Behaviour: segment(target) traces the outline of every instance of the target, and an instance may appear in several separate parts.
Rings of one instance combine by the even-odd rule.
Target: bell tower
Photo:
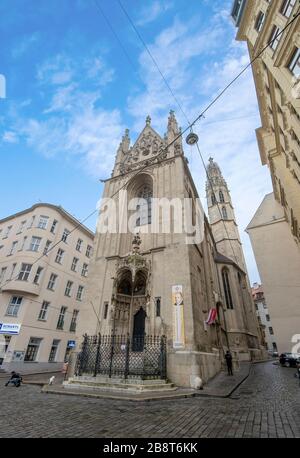
[[[208,178],[206,184],[206,193],[209,219],[216,244],[217,249],[220,253],[233,260],[242,270],[246,272],[246,266],[239,234],[238,226],[236,220],[229,189],[218,164],[210,157],[207,169]]]

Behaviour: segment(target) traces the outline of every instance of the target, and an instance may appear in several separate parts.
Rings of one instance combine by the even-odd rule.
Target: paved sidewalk
[[[54,395],[41,393],[41,388],[33,385],[24,385],[19,388],[5,387],[0,382],[0,398],[2,402],[0,421],[0,437],[45,437],[138,438],[225,438],[229,437],[248,438],[271,438],[300,437],[300,392],[298,382],[294,377],[295,369],[277,366],[271,363],[253,364],[249,376],[231,396],[226,398],[210,397],[200,397],[148,402],[129,402],[125,400],[96,399],[77,396]]]
[[[197,392],[197,396],[207,396],[222,397],[226,397],[230,396],[233,391],[248,377],[251,369],[251,363],[247,362],[244,362],[240,364],[239,371],[234,371],[234,375],[230,376],[224,371],[220,372],[214,377],[204,386],[203,391]]]
[[[175,391],[169,392],[163,392],[159,391],[153,392],[147,392],[139,394],[133,394],[126,392],[121,392],[110,390],[106,390],[92,391],[88,389],[66,389],[60,384],[56,383],[55,386],[44,385],[42,392],[44,393],[73,396],[79,396],[97,399],[125,400],[128,401],[146,401],[169,400],[174,400],[183,398],[200,397],[214,397],[225,398],[230,396],[241,384],[248,376],[250,371],[251,364],[246,362],[240,364],[240,370],[235,372],[233,376],[228,376],[226,372],[223,371],[218,374],[204,386],[203,390],[197,390],[185,388],[179,388]]]

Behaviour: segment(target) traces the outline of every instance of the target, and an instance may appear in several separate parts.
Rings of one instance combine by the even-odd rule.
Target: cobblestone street
[[[108,437],[135,438],[142,437],[157,438],[166,437],[171,438],[238,437],[300,437],[300,390],[297,380],[294,376],[295,369],[283,368],[271,363],[260,363],[253,366],[249,377],[229,399],[199,397],[187,399],[146,402],[139,403],[48,394],[41,394],[39,386],[25,385],[18,389],[14,387],[3,387],[5,380],[1,379],[0,395],[1,401],[0,437]]]

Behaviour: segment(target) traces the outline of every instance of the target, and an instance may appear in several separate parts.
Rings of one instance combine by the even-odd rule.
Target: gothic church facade
[[[84,309],[81,313],[80,327],[78,335],[87,334],[115,335],[126,334],[134,337],[141,334],[159,336],[166,335],[167,363],[167,378],[179,386],[192,387],[197,376],[205,382],[219,371],[224,360],[224,353],[229,347],[236,361],[258,359],[262,356],[262,339],[248,283],[245,265],[234,216],[224,182],[216,192],[222,191],[227,214],[234,223],[228,230],[236,248],[236,257],[230,255],[227,233],[217,224],[218,217],[214,215],[216,202],[212,198],[211,190],[207,188],[209,214],[212,225],[203,213],[201,241],[186,244],[186,234],[173,231],[151,231],[150,227],[153,216],[150,205],[144,210],[140,207],[140,216],[135,221],[137,237],[127,230],[96,232],[93,259],[90,266],[88,291]],[[156,198],[197,200],[198,196],[183,149],[180,133],[174,113],[170,112],[166,133],[163,138],[152,128],[150,116],[134,145],[130,146],[129,130],[126,131],[118,149],[111,178],[105,181],[103,198],[113,198],[117,208],[121,208],[118,189],[126,190],[128,199],[141,198],[147,203]],[[216,164],[211,161],[209,168],[215,186],[221,184],[214,177]],[[171,230],[173,225],[171,216]]]

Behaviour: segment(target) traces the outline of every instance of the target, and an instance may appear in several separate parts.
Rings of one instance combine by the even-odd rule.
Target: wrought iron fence
[[[101,375],[115,376],[127,378],[130,377],[138,377],[143,379],[152,378],[166,379],[166,340],[165,336],[148,336],[132,337],[121,335],[99,335],[92,336],[84,335],[81,352],[78,354],[75,369],[75,375],[81,375],[90,374],[94,376]]]

